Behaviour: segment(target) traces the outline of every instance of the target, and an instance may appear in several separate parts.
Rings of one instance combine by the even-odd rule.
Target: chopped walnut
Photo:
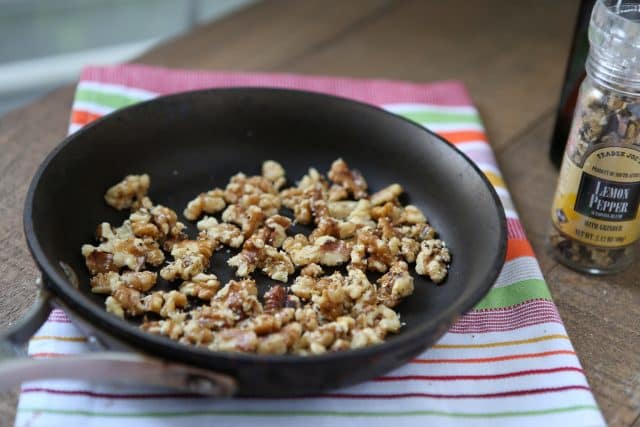
[[[266,218],[265,214],[259,206],[252,205],[245,208],[238,205],[232,204],[226,208],[222,215],[222,219],[224,222],[236,224],[240,226],[245,238],[250,237],[263,223]]]
[[[378,300],[388,307],[394,307],[404,298],[412,294],[414,289],[414,278],[410,275],[407,263],[403,261],[396,261],[391,267],[388,272],[381,277],[376,282],[378,286],[377,290]]]
[[[239,277],[246,277],[258,268],[272,279],[284,282],[288,281],[288,276],[295,271],[294,265],[289,257],[286,253],[266,244],[261,238],[253,237],[243,244],[242,251],[227,261],[228,265],[236,268],[236,275]]]
[[[119,286],[113,291],[111,296],[106,300],[112,299],[111,303],[106,301],[108,312],[110,304],[118,304],[123,312],[131,316],[143,315],[144,309],[141,299],[141,294],[138,290],[124,286]],[[114,312],[114,314],[118,314]]]
[[[220,282],[214,274],[198,273],[189,280],[183,282],[180,286],[180,291],[188,296],[196,297],[203,300],[211,300],[220,287]]]
[[[144,265],[147,257],[147,253],[152,252],[150,258],[154,263],[163,258],[162,253],[155,242],[141,239],[134,236],[131,229],[130,221],[126,221],[122,226],[114,229],[108,223],[103,223],[98,229],[99,238],[103,241],[96,247],[88,244],[82,246],[81,251],[86,260],[87,266],[93,275],[94,274],[111,271],[117,271],[122,268],[126,267],[134,271],[139,271]]]
[[[110,294],[120,286],[126,286],[145,293],[155,285],[157,278],[157,273],[148,271],[136,272],[125,272],[121,274],[111,271],[107,272],[99,273],[90,280],[91,289],[93,293]]]
[[[140,175],[127,175],[124,180],[108,189],[104,197],[107,204],[118,210],[122,210],[132,207],[135,201],[141,200],[147,194],[150,184],[150,180],[148,174],[144,174]]]
[[[416,272],[421,275],[428,275],[433,282],[438,283],[442,282],[448,273],[448,264],[451,259],[449,251],[444,242],[439,239],[423,240],[421,246],[421,250],[417,256],[416,263]]]
[[[256,334],[253,331],[234,328],[232,329],[222,329],[214,334],[213,342],[209,345],[209,349],[216,351],[241,352],[252,352],[256,350],[258,345],[258,339]]]
[[[356,199],[367,198],[367,183],[358,171],[350,169],[344,160],[338,159],[332,163],[330,171],[328,173],[328,178],[348,191]]]
[[[404,191],[402,186],[398,184],[393,184],[371,195],[370,200],[372,206],[376,206],[381,205],[385,203],[395,201]]]
[[[191,241],[173,209],[153,203],[146,195],[149,188],[148,175],[130,176],[109,190],[104,198],[117,209],[132,208],[129,218],[118,228],[104,222],[97,229],[98,246],[83,245],[82,252],[92,276],[90,283],[93,293],[109,295],[105,301],[106,310],[120,317],[145,316],[141,327],[148,332],[165,336],[187,345],[203,346],[216,351],[309,355],[364,347],[382,342],[388,334],[399,332],[401,325],[399,315],[391,308],[413,293],[414,283],[408,264],[415,262],[416,273],[429,276],[436,284],[445,278],[451,257],[447,248],[417,206],[401,204],[402,185],[393,184],[368,196],[366,182],[359,172],[350,169],[341,158],[332,163],[327,179],[312,167],[294,187],[283,188],[286,181],[284,168],[275,161],[264,161],[260,175],[250,176],[240,173],[232,176],[224,189],[217,188],[197,196],[184,209],[185,218],[194,221],[207,214],[197,222],[198,236]],[[222,286],[216,275],[208,271],[212,253],[222,245],[242,249],[227,262],[243,280],[232,280]],[[287,282],[297,267],[301,267],[291,286],[272,285],[259,300],[257,285],[250,275],[257,270],[277,281]],[[158,273],[143,270],[148,266],[160,266],[165,259],[164,250],[174,258],[159,271],[163,280],[178,281],[170,290],[153,290]],[[312,232],[289,237],[287,233],[296,223],[312,225]],[[345,264],[346,274],[336,271],[326,275],[322,266],[335,267]],[[374,284],[368,280],[367,271],[384,273]],[[279,213],[282,206],[293,211],[294,221]],[[210,216],[221,212],[222,221]]]
[[[321,266],[317,264],[313,263],[307,265],[301,269],[300,274],[303,276],[307,276],[316,278],[321,276],[325,273],[324,272]]]
[[[223,210],[226,206],[223,190],[217,188],[204,193],[199,194],[196,198],[189,202],[183,213],[186,219],[193,221],[198,219],[203,213],[210,214],[214,214]]]
[[[330,276],[319,279],[316,286],[321,290],[319,294],[312,295],[311,299],[315,307],[321,315],[323,319],[334,320],[338,317],[347,314],[352,304],[352,301],[347,291],[344,278],[338,271]]]
[[[228,308],[243,318],[263,313],[262,305],[257,298],[257,289],[255,281],[251,279],[247,279],[239,281],[233,280],[227,283],[214,297],[211,304],[219,303]]]
[[[227,203],[232,204],[238,203],[241,197],[245,195],[258,195],[266,193],[277,194],[274,184],[267,178],[260,176],[247,177],[244,173],[238,173],[232,177],[224,191],[224,198]]]
[[[287,292],[285,288],[279,285],[275,285],[270,288],[264,295],[264,301],[263,308],[266,313],[273,313],[279,310],[285,306],[287,302]]]
[[[227,223],[219,223],[216,218],[206,216],[197,223],[198,230],[204,231],[210,240],[216,241],[233,248],[237,248],[241,246],[244,241],[244,236],[241,230],[235,225]]]
[[[276,248],[280,248],[287,237],[286,231],[289,229],[292,223],[289,218],[279,215],[273,215],[266,220],[264,227],[261,228],[253,235],[261,239],[267,244]]]
[[[262,176],[272,182],[274,189],[278,190],[285,184],[286,180],[285,175],[285,171],[279,163],[272,160],[268,160],[262,163]]]
[[[363,329],[357,329],[353,331],[352,336],[350,347],[352,349],[362,348],[365,347],[380,343],[382,340],[375,331],[374,329],[370,328],[365,328]]]
[[[286,240],[283,247],[287,252],[296,266],[302,266],[314,263],[329,266],[336,266],[349,261],[351,248],[349,244],[332,236],[324,236],[317,238],[313,244],[301,246],[302,239],[294,240],[299,237],[297,235],[288,245]]]
[[[411,263],[415,262],[417,255],[420,250],[420,243],[413,239],[405,237],[401,238],[401,247],[400,251],[406,262]]]
[[[186,295],[178,291],[173,290],[169,292],[162,295],[164,301],[159,313],[163,317],[169,317],[173,315],[180,309],[186,306],[188,301]]]
[[[216,243],[205,239],[200,239],[196,240],[184,240],[176,243],[171,250],[171,254],[175,259],[160,270],[160,274],[163,279],[170,281],[180,278],[183,280],[189,280],[201,273],[208,267],[210,258],[216,246]]]
[[[341,200],[339,201],[329,201],[327,205],[329,210],[329,214],[334,218],[339,219],[346,219],[357,206],[358,202],[349,200]]]

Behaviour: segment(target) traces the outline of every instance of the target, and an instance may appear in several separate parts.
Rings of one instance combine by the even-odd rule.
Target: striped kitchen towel
[[[462,85],[457,82],[418,84],[395,81],[302,76],[282,74],[207,72],[170,70],[134,65],[109,67],[91,67],[84,70],[76,92],[69,131],[73,132],[88,123],[121,107],[169,93],[212,87],[245,86],[265,86],[301,89],[327,93],[375,104],[434,130],[459,148],[483,170],[497,190],[506,211],[509,235],[507,261],[493,289],[472,311],[460,319],[438,343],[413,362],[376,380],[314,398],[215,400],[79,381],[55,380],[23,383],[16,426],[46,426],[73,425],[110,427],[115,423],[131,426],[184,425],[199,426],[245,426],[290,424],[312,426],[422,426],[428,423],[441,426],[477,425],[490,426],[599,426],[604,422],[522,227],[502,178],[478,114]],[[55,357],[87,351],[86,339],[70,322],[63,311],[56,310],[30,343],[29,352],[33,358]]]

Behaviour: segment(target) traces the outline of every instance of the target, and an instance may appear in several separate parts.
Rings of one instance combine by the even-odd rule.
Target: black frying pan
[[[33,179],[25,205],[24,222],[28,244],[44,278],[44,286],[78,323],[108,349],[128,348],[175,364],[224,374],[237,382],[239,394],[274,396],[319,392],[371,379],[404,364],[437,340],[459,316],[468,310],[484,296],[494,282],[503,263],[506,247],[505,217],[499,198],[483,174],[459,150],[424,128],[375,107],[335,97],[304,92],[273,89],[238,88],[200,91],[159,98],[112,113],[70,136],[48,156]],[[129,173],[149,173],[152,181],[150,198],[179,212],[198,193],[224,184],[235,172],[258,173],[262,160],[275,159],[285,167],[289,180],[299,180],[310,165],[325,172],[336,157],[341,157],[364,175],[373,191],[396,181],[406,188],[406,201],[419,206],[452,250],[453,260],[447,281],[439,287],[421,276],[415,276],[415,293],[398,307],[404,327],[383,344],[363,349],[308,357],[221,353],[187,346],[143,332],[133,323],[115,317],[104,310],[102,297],[91,294],[80,247],[91,240],[97,224],[104,221],[120,224],[127,214],[114,211],[103,202],[104,190]],[[224,282],[232,277],[232,270],[224,264],[229,254],[221,250],[213,256],[212,269]],[[272,281],[258,277],[262,292]],[[77,275],[78,289],[69,278]]]

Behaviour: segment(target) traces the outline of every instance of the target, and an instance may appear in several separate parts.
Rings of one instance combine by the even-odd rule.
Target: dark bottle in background
[[[559,169],[569,133],[580,85],[585,76],[585,61],[587,57],[589,48],[588,35],[588,29],[591,13],[596,0],[581,0],[578,12],[569,59],[568,60],[554,127],[551,140],[549,156],[554,165]]]

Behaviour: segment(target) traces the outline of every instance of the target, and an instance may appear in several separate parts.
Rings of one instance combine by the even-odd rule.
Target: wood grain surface
[[[508,0],[476,0],[464,3],[429,0],[360,0],[356,1],[320,0],[263,1],[215,23],[208,24],[164,44],[143,55],[136,62],[173,67],[211,69],[277,71],[318,74],[390,78],[419,81],[463,79],[480,110],[500,164],[562,316],[607,421],[611,426],[640,426],[640,262],[623,274],[604,277],[585,277],[558,265],[546,252],[544,242],[548,221],[548,212],[557,177],[546,153],[577,9],[577,0],[537,0],[533,3]],[[5,326],[19,317],[32,301],[37,273],[23,240],[21,218],[23,201],[30,178],[41,159],[64,137],[73,89],[68,86],[0,119],[0,258],[0,326]],[[0,426],[12,424],[16,393],[0,395]]]

